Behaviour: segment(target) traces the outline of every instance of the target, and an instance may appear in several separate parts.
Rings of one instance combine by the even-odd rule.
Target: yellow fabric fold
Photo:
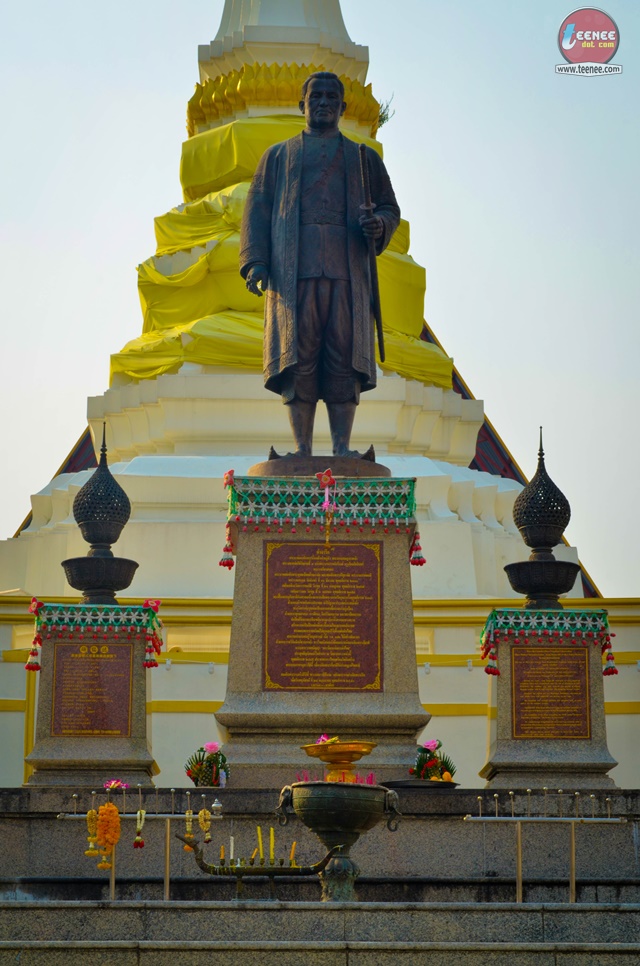
[[[180,206],[155,219],[155,230],[157,246],[156,255],[170,254],[179,250],[186,251],[204,244],[218,232],[229,229],[239,231],[241,226],[242,214],[249,186],[249,181],[232,185],[228,188],[208,194],[200,200]]]
[[[119,373],[135,379],[150,378],[169,372],[174,372],[184,362],[227,367],[256,372],[262,372],[262,350],[263,316],[257,313],[227,311],[207,316],[185,326],[178,326],[161,332],[150,332],[127,344],[122,352],[111,356],[111,376]],[[451,389],[451,361],[434,345],[384,327],[386,358],[383,369],[396,372],[406,378],[424,381],[425,372],[429,373],[429,384]]]
[[[192,201],[242,181],[250,181],[265,150],[269,146],[299,134],[304,128],[305,122],[302,115],[270,115],[261,117],[242,118],[194,136],[183,143],[180,176],[185,201]],[[357,142],[364,142],[382,155],[382,145],[374,139],[345,130],[345,135]]]

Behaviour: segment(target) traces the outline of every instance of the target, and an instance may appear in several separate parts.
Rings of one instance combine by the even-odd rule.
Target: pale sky
[[[426,318],[526,475],[535,472],[538,426],[543,424],[548,471],[572,504],[569,538],[605,596],[640,596],[638,575],[640,460],[637,447],[639,243],[638,136],[640,3],[618,0],[603,7],[619,25],[621,43],[614,62],[624,66],[620,77],[556,76],[558,27],[573,7],[572,1],[446,0],[341,0],[351,40],[370,47],[370,79],[378,99],[394,98],[395,116],[381,132],[387,166],[412,233],[411,253],[427,270]],[[223,0],[141,0],[98,3],[34,0],[27,4],[5,4],[0,20],[3,48],[0,71],[4,137],[0,165],[3,326],[0,439],[4,453],[0,537],[11,536],[29,509],[29,496],[47,483],[86,426],[86,398],[108,388],[109,356],[142,331],[134,267],[154,252],[153,218],[181,201],[178,171],[186,105],[197,79],[197,46],[216,36]]]

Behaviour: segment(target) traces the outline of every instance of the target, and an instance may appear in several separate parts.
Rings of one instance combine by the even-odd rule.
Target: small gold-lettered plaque
[[[382,659],[383,623],[382,585],[383,551],[381,542],[325,544],[280,542],[265,544],[264,650],[263,671],[263,689],[268,690],[309,691],[381,691],[383,687],[383,663]]]
[[[54,644],[53,690],[51,736],[126,737],[131,735],[133,644],[116,642],[88,643],[67,643],[59,642]]]
[[[589,650],[585,647],[565,647],[553,645],[546,647],[512,646],[512,706],[513,738],[580,739],[590,739]]]

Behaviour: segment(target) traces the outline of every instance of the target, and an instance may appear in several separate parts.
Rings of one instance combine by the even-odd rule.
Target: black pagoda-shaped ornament
[[[518,496],[514,504],[513,517],[526,545],[532,549],[529,560],[509,564],[504,567],[510,583],[515,591],[526,595],[525,609],[562,609],[558,595],[568,592],[574,585],[580,566],[573,562],[556,560],[551,549],[559,544],[570,520],[571,512],[568,500],[550,478],[545,467],[541,428],[537,471],[533,478]]]
[[[110,545],[117,541],[130,516],[131,510],[130,502],[125,492],[112,475],[108,467],[104,425],[99,465],[91,477],[76,495],[73,505],[73,513],[85,541],[91,544],[87,556],[67,559],[62,564],[68,583],[83,593],[82,604],[114,604],[116,592],[125,589],[130,585],[138,565],[135,561],[113,556]]]

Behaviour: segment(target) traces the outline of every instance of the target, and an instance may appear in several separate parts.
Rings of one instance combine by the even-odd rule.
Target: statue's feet
[[[288,452],[283,456],[276,451],[272,445],[268,455],[268,461],[270,461],[285,458],[306,458],[311,456],[311,449],[300,448],[294,452]]]
[[[356,450],[351,450],[345,447],[336,447],[333,452],[333,455],[337,457],[342,457],[366,460],[371,462],[375,462],[375,453],[373,445],[372,444],[364,454]]]

